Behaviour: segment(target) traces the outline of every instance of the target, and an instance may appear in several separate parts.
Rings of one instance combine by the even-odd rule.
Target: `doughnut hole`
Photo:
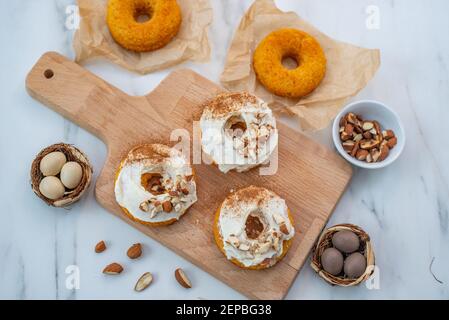
[[[282,62],[283,67],[289,70],[293,70],[299,67],[300,65],[301,60],[299,55],[294,49],[290,48],[289,47],[282,55],[281,64]]]
[[[299,64],[297,59],[291,56],[286,56],[282,58],[282,64],[284,67],[285,68],[289,70],[293,70],[299,67]]]
[[[144,189],[150,193],[154,195],[158,195],[162,194],[166,191],[164,187],[162,185],[162,175],[158,173],[145,173],[141,175],[141,184]]]
[[[151,20],[152,16],[153,16],[154,12],[153,8],[148,4],[144,2],[142,3],[138,3],[135,8],[134,11],[134,18],[136,22],[140,23],[144,23],[150,20]]]
[[[252,240],[257,239],[261,235],[265,228],[265,224],[260,213],[256,212],[248,215],[248,216],[245,223],[245,231],[248,238]]]
[[[247,129],[247,125],[243,118],[240,116],[231,116],[226,122],[224,128],[225,128],[225,132],[228,134],[232,137],[239,137],[243,135]]]

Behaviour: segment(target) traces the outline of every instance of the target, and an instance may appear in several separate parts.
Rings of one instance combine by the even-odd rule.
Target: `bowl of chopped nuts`
[[[361,168],[374,169],[382,168],[388,166],[396,160],[402,152],[405,144],[405,133],[399,116],[391,109],[381,102],[369,100],[365,100],[352,103],[343,108],[334,120],[333,127],[333,140],[336,148],[343,157],[352,164]]]

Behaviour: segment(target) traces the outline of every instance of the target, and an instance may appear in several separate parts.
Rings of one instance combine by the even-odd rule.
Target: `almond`
[[[364,132],[363,135],[364,138],[368,140],[372,139],[372,135],[371,132],[367,131],[369,132]]]
[[[373,161],[374,162],[378,162],[379,158],[380,158],[381,152],[377,149],[373,149],[371,150],[371,154]]]
[[[95,251],[96,253],[100,253],[106,250],[106,245],[104,241],[101,241],[97,243],[95,247]]]
[[[123,268],[120,264],[116,263],[112,263],[108,265],[103,269],[103,273],[106,274],[112,275],[116,275],[120,274],[123,270]]]
[[[358,120],[355,114],[351,112],[346,115],[346,119],[349,123],[356,124],[358,123]]]
[[[342,141],[347,141],[351,139],[352,137],[352,135],[350,135],[343,131],[340,136],[340,137]]]
[[[374,126],[373,122],[371,122],[367,121],[363,123],[362,128],[365,131],[369,131],[374,128]]]
[[[347,122],[346,118],[344,117],[343,116],[340,120],[339,125],[344,128],[346,126]]]
[[[178,191],[172,190],[170,192],[169,190],[169,195],[173,197],[177,197],[179,195]]]
[[[381,136],[381,131],[382,133],[379,122],[377,121],[373,121],[374,127],[374,128],[376,131],[376,133],[374,134]]]
[[[171,212],[173,207],[171,202],[170,201],[166,201],[162,203],[162,205],[163,211],[168,213]]]
[[[147,288],[152,282],[153,278],[152,274],[150,272],[146,272],[139,278],[134,288],[135,291],[140,292]]]
[[[279,224],[285,223],[285,219],[280,215],[278,213],[274,213],[273,216],[273,218],[276,224],[281,225]]]
[[[353,148],[350,154],[353,157],[355,157],[357,152],[358,151],[360,146],[360,142],[356,142],[356,143]]]
[[[373,161],[372,157],[370,153],[368,153],[368,155],[366,157],[366,162],[370,163],[374,162]]]
[[[363,139],[363,135],[359,133],[360,134],[357,134],[355,135],[353,140],[356,142],[358,142],[362,140]]]
[[[386,130],[382,132],[382,134],[383,138],[388,140],[394,137],[395,137],[395,135],[393,131],[394,130]]]
[[[355,145],[355,142],[353,141],[346,141],[342,143],[343,148],[346,152],[350,153],[353,149]]]
[[[139,205],[140,210],[144,212],[148,212],[149,210],[149,205],[147,201],[143,202]]]
[[[376,147],[380,144],[380,141],[375,140],[371,139],[372,140],[363,140],[360,142],[360,146],[361,148],[366,150],[370,150]]]
[[[387,144],[390,149],[394,148],[397,144],[397,138],[395,137],[388,139],[387,142],[388,140]]]
[[[344,127],[344,132],[348,135],[352,135],[354,130],[354,129],[353,125],[349,124],[346,124],[345,129]]]
[[[361,161],[365,161],[369,153],[367,150],[360,149],[359,151],[358,149],[356,156],[357,160]]]
[[[180,268],[179,268],[175,270],[175,277],[179,284],[185,288],[191,288],[192,286],[190,281],[183,270]]]
[[[389,147],[387,145],[383,145],[380,149],[380,154],[379,161],[383,161],[388,157],[389,153]]]
[[[134,244],[129,248],[127,252],[127,256],[131,259],[136,259],[140,257],[142,253],[142,247],[140,243],[135,243],[137,244]]]
[[[289,233],[288,229],[285,223],[282,223],[280,226],[280,230],[283,234],[288,235]]]

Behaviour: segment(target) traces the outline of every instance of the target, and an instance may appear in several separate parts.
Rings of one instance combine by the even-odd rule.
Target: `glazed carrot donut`
[[[196,186],[193,171],[183,155],[178,151],[162,144],[146,144],[132,149],[121,163],[117,171],[115,181],[115,197],[126,216],[144,225],[155,226],[169,225],[175,222],[197,201]]]
[[[156,50],[168,44],[179,31],[182,19],[180,8],[175,0],[109,0],[107,10],[107,23],[112,36],[116,42],[126,49],[138,52],[143,52]],[[137,18],[143,15],[149,16],[149,20],[142,22],[138,22]]]
[[[280,29],[271,33],[261,41],[254,53],[253,64],[256,75],[258,79],[266,89],[275,94],[281,96],[293,98],[299,98],[307,95],[316,89],[323,79],[326,71],[326,59],[323,51],[317,40],[305,32],[294,29]],[[291,58],[295,60],[298,66],[294,69],[288,69],[282,65],[283,58]]]
[[[273,192],[261,187],[250,186],[230,194],[224,201],[216,213],[214,225],[214,236],[218,247],[228,260],[242,268],[255,270],[268,268],[273,266],[285,256],[291,244],[295,231],[293,225],[293,220],[285,201]]]
[[[271,110],[265,102],[251,94],[244,92],[240,93],[223,93],[214,98],[205,105],[200,121],[202,148],[205,154],[218,166],[219,170],[225,173],[231,170],[243,172],[267,162],[278,144],[278,133],[276,127],[276,120]]]

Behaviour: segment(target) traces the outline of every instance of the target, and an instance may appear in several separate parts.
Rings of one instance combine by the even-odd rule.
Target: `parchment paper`
[[[299,17],[296,13],[280,11],[272,0],[256,0],[242,19],[229,50],[225,67],[221,77],[222,84],[231,91],[240,91],[245,90],[253,93],[268,102],[275,111],[289,114],[297,117],[302,129],[308,131],[326,128],[347,100],[364,88],[380,66],[380,50],[372,50],[358,47],[333,40]],[[323,81],[317,89],[309,95],[300,99],[290,99],[277,96],[270,93],[257,81],[252,65],[252,59],[253,53],[260,41],[272,31],[286,27],[300,29],[312,35],[319,41],[325,52],[327,60],[327,72]]]
[[[155,51],[143,53],[136,53],[123,48],[115,42],[110,33],[106,21],[107,0],[78,0],[79,9],[81,18],[80,27],[75,34],[73,44],[76,55],[75,62],[82,62],[94,57],[104,57],[119,65],[136,72],[144,74],[176,65],[188,60],[204,62],[209,60],[210,52],[207,30],[212,21],[213,15],[209,0],[177,0],[182,12],[182,22],[180,30],[176,37],[166,46]]]

